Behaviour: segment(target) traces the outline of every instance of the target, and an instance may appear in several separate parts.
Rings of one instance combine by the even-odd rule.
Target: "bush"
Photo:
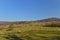
[[[48,23],[44,23],[46,24],[42,26],[46,27],[60,27],[60,23],[58,22],[52,22]]]

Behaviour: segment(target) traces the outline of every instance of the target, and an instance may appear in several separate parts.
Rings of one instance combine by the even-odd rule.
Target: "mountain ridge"
[[[32,21],[19,21],[13,22],[9,22],[5,21],[7,22],[3,21],[0,21],[0,24],[6,24],[17,23],[25,23],[36,22],[54,22],[52,21],[60,22],[60,18],[47,18],[45,19],[38,20]]]
[[[60,18],[49,18],[45,19],[39,20],[36,21],[45,22],[49,22],[56,21],[60,21]]]

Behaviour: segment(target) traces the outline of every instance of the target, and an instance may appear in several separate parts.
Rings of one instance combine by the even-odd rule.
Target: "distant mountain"
[[[10,22],[0,21],[0,25],[8,24],[12,23]]]
[[[11,23],[16,24],[20,24],[23,23],[21,24],[25,23],[23,24],[28,23],[26,24],[30,23],[34,22],[32,23],[39,22],[51,22],[55,21],[60,22],[60,18],[48,18],[46,19],[39,20],[31,21],[23,21],[11,22],[0,21],[0,25],[4,24],[2,25],[7,24],[11,24]]]
[[[39,22],[51,22],[55,21],[59,22],[60,20],[60,18],[46,18],[48,19],[37,20]]]

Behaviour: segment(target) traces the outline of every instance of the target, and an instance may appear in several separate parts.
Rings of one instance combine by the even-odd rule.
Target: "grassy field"
[[[36,26],[32,25],[21,25],[23,26],[19,25],[14,25],[18,27],[13,28],[11,27],[5,28],[1,28],[0,31],[0,40],[60,40],[60,27],[46,27],[38,26],[34,25]],[[11,24],[10,26],[12,26]]]

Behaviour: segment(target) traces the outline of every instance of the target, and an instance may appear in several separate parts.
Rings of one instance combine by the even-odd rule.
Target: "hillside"
[[[60,27],[60,18],[48,18],[39,20],[31,21],[22,21],[10,22],[0,21],[0,28],[2,28],[2,25],[4,29],[4,26],[8,25],[14,25],[12,26],[13,28],[18,26],[18,25],[22,26],[23,25],[33,25],[37,26],[35,25],[42,26],[49,25],[50,27],[51,24],[56,26],[57,23]],[[7,26],[9,27],[11,26]],[[17,26],[14,26],[15,25]]]
[[[11,22],[2,22],[1,20],[0,25],[0,40],[60,40],[60,18],[48,18],[46,19],[39,20],[33,21],[25,21]],[[47,25],[49,26],[46,26]]]

